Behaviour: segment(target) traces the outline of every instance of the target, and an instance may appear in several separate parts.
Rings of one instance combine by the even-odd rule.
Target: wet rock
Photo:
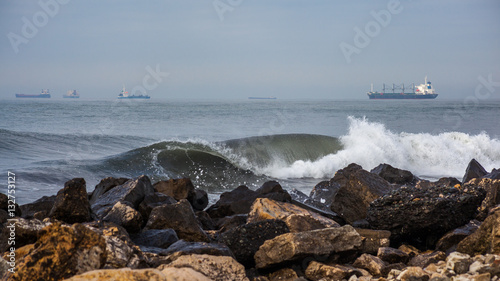
[[[105,193],[111,189],[115,187],[123,184],[129,180],[130,179],[124,178],[118,178],[109,177],[102,179],[96,186],[90,197],[89,202],[92,205]]]
[[[347,226],[322,229],[303,232],[282,234],[272,239],[265,241],[256,253],[254,257],[256,262],[256,268],[262,268],[269,267],[283,262],[290,261],[309,255],[328,255],[333,253],[354,250],[361,246],[361,237],[352,226],[346,225]]]
[[[203,211],[208,205],[209,200],[208,199],[208,195],[206,191],[198,189],[197,188],[194,192],[194,196],[191,198],[190,202],[192,206],[195,211]]]
[[[310,193],[310,197],[314,200],[326,205],[326,206],[331,207],[331,205],[335,196],[340,188],[340,184],[336,182],[332,179],[329,181],[323,181],[319,183],[312,189]]]
[[[493,169],[491,172],[484,176],[482,177],[484,178],[495,179],[500,180],[500,169]]]
[[[51,210],[55,203],[56,199],[56,195],[54,195],[49,197],[45,196],[31,203],[25,204],[20,206],[23,216],[23,218],[29,219],[34,218],[42,220],[48,216]]]
[[[146,230],[132,237],[133,242],[138,245],[142,246],[162,248],[167,248],[179,240],[176,233],[173,229],[149,229],[151,230]]]
[[[500,225],[500,208],[499,207],[492,209],[490,214],[475,232],[461,241],[457,247],[457,251],[468,254],[472,256],[478,254],[500,254],[500,230],[497,225]]]
[[[421,188],[426,189],[430,188],[447,187],[459,187],[462,183],[455,178],[451,177],[444,177],[437,180],[439,181],[432,182],[425,180],[419,180],[416,185],[417,188]]]
[[[490,210],[500,203],[500,180],[494,180],[486,178],[484,179],[475,179],[471,181],[464,185],[464,188],[467,188],[477,186],[486,190],[486,196],[481,205],[478,209],[479,213],[477,217],[480,220],[484,220],[487,216]]]
[[[139,205],[137,209],[140,212],[144,222],[147,222],[147,218],[148,219],[151,212],[155,207],[167,204],[174,204],[178,202],[174,199],[174,198],[159,192],[154,192],[153,194],[149,194],[145,196],[143,200]]]
[[[295,281],[298,277],[297,273],[292,269],[288,268],[283,268],[268,275],[268,280],[271,281]]]
[[[145,229],[164,229],[171,228],[175,230],[179,238],[187,241],[198,242],[208,242],[209,240],[206,234],[198,223],[197,219],[191,206],[187,200],[184,199],[175,204],[166,205],[155,207],[151,213]]]
[[[409,260],[410,258],[408,254],[401,250],[389,247],[380,247],[378,250],[377,257],[378,257],[382,260],[390,264],[401,263],[402,263],[406,264]]]
[[[248,281],[245,272],[245,268],[234,259],[232,257],[224,256],[198,255],[194,254],[192,255],[185,255],[178,258],[170,264],[160,266],[158,269],[163,270],[167,268],[190,268],[202,274],[215,281],[224,281],[228,280],[241,281]]]
[[[220,198],[215,204],[211,206],[206,210],[211,218],[220,218],[237,214],[247,214],[250,210],[252,204],[259,194],[245,186],[240,186],[235,189],[229,192],[225,192],[221,194]]]
[[[136,233],[140,231],[143,223],[143,219],[141,214],[136,210],[130,206],[132,204],[128,202],[121,203],[123,202],[117,202],[106,215],[103,219],[103,221],[109,221],[114,223],[123,227],[130,233]]]
[[[371,170],[370,172],[378,175],[390,183],[401,185],[408,184],[412,185],[416,183],[417,179],[410,171],[395,168],[388,164],[383,163],[379,165]]]
[[[237,227],[241,225],[243,225],[247,223],[248,215],[246,214],[237,214],[239,215],[234,215],[222,218],[217,221],[216,227],[219,229],[220,233],[222,233],[226,231]]]
[[[268,198],[276,201],[287,202],[291,202],[291,197],[289,193],[283,189],[281,185],[276,181],[266,181],[261,187],[256,190],[256,192],[266,198]]]
[[[343,226],[346,222],[337,214],[330,209],[330,205],[323,203],[325,202],[321,198],[317,200],[312,198],[305,194],[300,191],[293,189],[290,193],[292,199],[291,202],[293,204],[300,207],[316,213],[327,218],[332,219]]]
[[[392,232],[391,242],[397,245],[403,242],[407,242],[415,246],[433,248],[438,239],[447,232],[451,230],[464,225],[475,217],[477,208],[485,196],[485,191],[481,188],[472,188],[461,190],[454,188],[442,187],[424,188],[404,187],[396,190],[372,202],[368,211],[368,215],[367,219],[371,226],[376,229],[388,230]]]
[[[316,281],[323,280],[339,280],[348,279],[352,276],[358,276],[358,277],[362,275],[362,273],[354,268],[346,266],[340,265],[328,265],[315,261],[311,261],[307,267],[305,272],[305,276],[310,280]]]
[[[217,228],[215,223],[207,213],[203,211],[196,211],[195,214],[197,219],[201,225],[202,229],[207,230],[217,230]]]
[[[379,176],[362,169],[358,164],[351,164],[345,168],[338,171],[337,172],[332,180],[340,184],[340,187],[335,196],[332,202],[331,209],[345,219],[349,223],[366,218],[368,206],[372,201],[389,192],[392,188],[388,182]]]
[[[453,230],[447,233],[442,237],[439,240],[436,245],[436,250],[441,251],[448,253],[455,251],[458,244],[462,240],[476,231],[480,227],[480,222],[476,220],[472,220],[466,225],[459,228]]]
[[[446,259],[446,268],[453,271],[458,274],[461,274],[466,273],[469,271],[469,267],[472,263],[472,259],[469,255],[457,252],[452,252]]]
[[[444,252],[438,251],[433,251],[435,252],[423,253],[418,255],[412,258],[411,259],[408,264],[410,266],[417,266],[423,268],[427,266],[432,263],[436,263],[439,261],[443,261],[446,259],[446,255]]]
[[[274,201],[274,200],[266,198],[257,198],[251,208],[248,219],[248,223],[271,219],[279,219],[285,221],[291,232],[298,232],[324,228],[341,226],[337,222],[319,215],[290,203]]]
[[[91,220],[91,212],[86,189],[86,184],[84,178],[75,178],[65,183],[65,187],[58,192],[53,206],[49,214],[49,217],[72,224],[73,223],[79,223],[86,222]]]
[[[462,180],[462,184],[469,182],[472,179],[476,178],[480,178],[484,176],[488,173],[477,160],[473,159],[469,162],[469,163],[463,178]]]
[[[148,195],[154,193],[154,190],[148,177],[143,175],[137,178],[130,180],[123,184],[115,187],[106,192],[98,198],[92,206],[92,210],[95,215],[100,219],[106,216],[106,215],[117,202],[129,202],[134,209],[137,209],[139,205],[144,199]]]
[[[35,244],[33,250],[18,263],[16,273],[12,275],[12,280],[59,280],[89,271],[103,267],[106,260],[106,245],[103,237],[80,224],[75,224],[70,227],[62,225],[59,223],[55,223],[43,229],[42,234]]]
[[[8,250],[10,247],[8,240],[11,235],[11,229],[15,229],[15,243],[16,248],[22,247],[22,246],[30,244],[35,243],[42,229],[51,223],[41,221],[37,219],[30,219],[16,218],[16,220],[8,222],[2,229],[0,240],[0,250],[2,253]]]
[[[191,201],[195,194],[195,190],[194,186],[189,178],[182,178],[180,179],[171,179],[164,181],[160,181],[154,184],[153,188],[154,187],[156,191],[172,197],[178,201],[184,199]]]
[[[377,254],[379,247],[387,247],[391,244],[389,239],[391,234],[389,231],[379,230],[364,229],[356,228],[356,230],[362,238],[362,244],[359,250],[364,253]]]
[[[274,238],[279,235],[290,232],[290,231],[285,222],[278,220],[262,220],[264,221],[253,222],[231,229],[221,234],[219,238],[219,242],[226,244],[234,254],[237,261],[245,265],[254,266],[254,255],[262,244],[267,240]]]
[[[355,262],[353,264],[354,267],[365,269],[371,274],[375,276],[380,276],[382,273],[382,269],[387,265],[384,261],[377,257],[369,254],[362,254],[361,256],[357,258]]]

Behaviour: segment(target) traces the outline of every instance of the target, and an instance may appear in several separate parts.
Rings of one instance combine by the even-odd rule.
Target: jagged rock
[[[229,192],[225,192],[220,195],[220,199],[213,205],[206,210],[211,218],[220,218],[237,214],[247,214],[250,210],[251,205],[258,196],[258,193],[250,189],[246,186],[240,186],[235,189]]]
[[[54,195],[49,197],[45,196],[31,203],[25,204],[20,206],[22,213],[23,218],[29,219],[34,218],[42,220],[48,216],[51,210],[55,203],[56,199],[56,195]]]
[[[351,225],[345,225],[347,226],[322,229],[303,232],[282,234],[272,239],[265,241],[254,256],[257,268],[263,268],[275,265],[283,262],[290,261],[309,255],[328,255],[333,253],[354,250],[361,246],[361,237]]]
[[[321,199],[317,200],[312,198],[305,194],[300,191],[293,189],[290,193],[292,198],[291,203],[298,206],[308,210],[316,213],[327,218],[333,219],[333,220],[342,225],[346,222],[337,214],[330,209],[330,205],[324,204],[326,203],[321,203]]]
[[[151,230],[146,230],[134,236],[132,239],[134,243],[141,246],[163,248],[167,248],[179,240],[176,233],[173,229],[149,229]]]
[[[311,198],[329,207],[331,207],[333,201],[337,193],[340,188],[340,184],[336,182],[332,179],[329,181],[323,181],[319,183],[311,190],[310,195]]]
[[[361,256],[357,258],[355,262],[353,264],[354,267],[365,269],[369,271],[372,275],[376,276],[380,276],[382,273],[382,269],[387,265],[384,261],[377,257],[369,254],[362,254]]]
[[[291,197],[289,193],[285,190],[282,187],[277,181],[266,181],[261,187],[256,190],[256,192],[266,198],[268,198],[276,201],[287,202],[291,202]]]
[[[430,277],[422,268],[418,267],[412,267],[414,266],[406,268],[403,272],[401,272],[397,278],[397,280],[406,281],[428,281]]]
[[[364,253],[377,254],[379,247],[387,247],[391,244],[389,239],[391,234],[390,231],[380,230],[376,230],[356,228],[356,230],[362,238],[362,244],[359,250]]]
[[[228,280],[239,281],[248,281],[245,272],[245,268],[234,259],[232,257],[224,256],[198,255],[195,254],[191,255],[185,255],[178,258],[170,264],[163,265],[157,268],[161,270],[168,268],[183,268],[187,267],[201,273],[214,281],[224,281]]]
[[[469,163],[463,178],[462,180],[462,184],[469,182],[472,179],[476,178],[480,178],[488,174],[488,173],[477,160],[473,159],[469,162]]]
[[[4,210],[0,209],[0,224],[3,224],[7,222],[10,217],[8,212]],[[1,241],[0,243],[1,245]]]
[[[348,279],[352,276],[360,277],[362,274],[360,271],[354,268],[346,266],[340,265],[328,265],[315,261],[310,262],[305,271],[305,276],[310,280],[316,281],[323,280],[339,280]]]
[[[478,254],[500,254],[500,228],[498,227],[500,224],[500,206],[491,210],[490,214],[475,232],[461,241],[457,247],[457,251],[468,254],[472,256]]]
[[[460,274],[466,273],[469,271],[469,267],[472,263],[472,261],[471,257],[467,254],[465,254],[457,252],[452,252],[446,259],[446,268],[450,270],[453,270],[455,273]]]
[[[486,175],[483,176],[483,178],[495,179],[500,180],[500,169],[493,169],[491,172]]]
[[[399,245],[398,249],[408,254],[410,258],[412,258],[420,254],[422,252],[415,247],[411,245],[404,244],[400,246]]]
[[[478,209],[479,213],[477,217],[480,220],[484,220],[488,214],[490,210],[500,203],[500,180],[494,180],[486,178],[482,179],[475,179],[471,181],[464,185],[464,189],[473,186],[477,186],[486,190],[486,196],[481,205]]]
[[[143,175],[137,178],[128,181],[122,185],[116,186],[109,190],[99,197],[91,207],[94,214],[100,219],[106,216],[106,215],[117,202],[129,202],[134,209],[137,209],[139,205],[144,199],[148,195],[154,193],[154,190],[148,177]]]
[[[189,268],[183,268],[175,269],[169,268],[162,271],[155,269],[138,269],[132,270],[128,268],[123,268],[119,269],[96,270],[81,274],[65,280],[70,281],[89,281],[93,280],[108,281],[120,280],[121,281],[137,281],[141,280],[156,281],[208,281],[212,280],[202,274]]]
[[[476,231],[480,227],[480,222],[476,220],[472,220],[466,225],[459,228],[453,230],[447,233],[442,237],[439,240],[436,245],[436,250],[441,251],[448,253],[455,251],[458,244],[462,240]]]
[[[151,212],[155,207],[167,204],[174,204],[178,202],[172,197],[158,192],[154,192],[153,194],[149,194],[145,196],[141,203],[139,205],[137,209],[140,213],[145,223],[149,217]]]
[[[415,266],[423,268],[427,266],[432,263],[436,263],[439,261],[444,261],[446,258],[446,254],[443,252],[439,251],[436,251],[432,252],[420,254],[412,258],[411,259],[408,264],[410,266]]]
[[[340,187],[333,199],[331,209],[345,219],[349,223],[366,218],[368,206],[372,201],[389,192],[392,188],[388,182],[379,176],[362,169],[362,167],[356,164],[351,164],[345,168],[338,171],[337,172],[332,180],[340,184]]]
[[[190,201],[190,202],[192,206],[195,211],[203,211],[208,205],[209,200],[208,199],[208,195],[206,191],[198,189],[197,188],[194,192],[194,194]]]
[[[86,184],[84,178],[75,178],[66,182],[64,188],[58,192],[53,206],[49,214],[49,217],[69,223],[79,223],[86,222],[91,220],[91,212],[86,189]]]
[[[140,231],[143,223],[143,219],[141,214],[136,210],[130,206],[132,204],[125,201],[124,203],[120,202],[117,202],[106,215],[102,220],[105,221],[109,221],[114,223],[123,227],[130,233],[135,233]]]
[[[179,238],[187,241],[198,242],[196,241],[204,242],[208,242],[209,240],[206,234],[198,223],[198,222],[191,206],[187,200],[184,199],[175,204],[166,205],[155,207],[151,213],[145,229],[164,229],[171,228],[175,230]]]
[[[198,272],[188,267],[184,267],[182,268],[165,268],[161,271],[167,277],[167,281],[173,280],[178,281],[211,281],[213,280]]]
[[[10,204],[8,195],[1,193],[0,194],[0,210],[3,210],[8,212],[13,210],[9,210],[8,206],[12,204]],[[20,217],[22,215],[22,211],[18,204],[16,202],[14,205],[14,213],[15,215]]]
[[[103,237],[84,226],[80,224],[75,224],[70,227],[62,225],[59,223],[55,223],[43,229],[41,235],[28,255],[18,261],[16,273],[12,275],[12,280],[61,280],[72,276],[103,267],[106,260],[106,245]]]
[[[248,215],[246,214],[237,214],[239,215],[234,215],[225,217],[218,220],[216,226],[219,230],[221,234],[222,233],[226,231],[247,223]]]
[[[371,170],[370,172],[378,175],[390,183],[401,185],[408,184],[414,185],[417,179],[410,171],[395,168],[388,164],[383,163],[379,165]]]
[[[92,205],[105,193],[111,189],[115,187],[123,184],[129,180],[130,179],[124,178],[118,178],[109,177],[102,179],[95,187],[95,188],[90,197],[89,202]]]
[[[461,190],[454,188],[441,187],[425,188],[404,187],[396,190],[376,200],[370,204],[367,220],[373,228],[392,231],[391,242],[397,245],[402,242],[408,242],[415,246],[433,248],[439,237],[451,230],[466,224],[469,221],[475,217],[477,208],[485,197],[485,191],[481,188],[476,188],[472,187],[467,189]]]
[[[271,281],[295,281],[298,277],[297,273],[292,269],[288,268],[283,268],[268,275],[268,280]]]
[[[285,222],[278,220],[262,220],[264,221],[253,222],[231,229],[221,234],[218,241],[227,245],[235,255],[237,261],[243,264],[252,266],[254,265],[254,261],[253,257],[261,245],[267,240],[274,238],[279,235],[290,232],[290,231]]]
[[[257,198],[251,208],[248,219],[248,223],[260,221],[268,219],[279,219],[285,221],[291,232],[298,232],[324,228],[341,226],[337,222],[319,215],[290,203],[274,201],[274,200],[266,198]]]
[[[196,217],[202,228],[202,229],[207,230],[217,230],[216,224],[215,223],[207,213],[203,211],[198,211],[196,212],[195,213]]]
[[[153,188],[154,187],[156,191],[172,197],[178,201],[184,199],[191,201],[195,194],[195,190],[194,186],[189,178],[182,178],[180,179],[171,179],[164,181],[160,181],[154,184]]]
[[[442,187],[459,187],[462,183],[455,178],[451,177],[444,177],[437,180],[439,181],[432,182],[425,180],[419,180],[415,186],[415,187],[424,189]]]
[[[37,219],[30,219],[16,218],[16,221],[11,221],[5,224],[2,230],[0,238],[0,252],[2,253],[8,250],[11,247],[8,243],[11,233],[11,229],[15,229],[15,243],[16,249],[25,245],[35,243],[42,229],[51,224],[47,222],[42,222]]]
[[[389,247],[380,247],[378,250],[377,257],[378,257],[382,260],[390,264],[401,263],[402,263],[406,264],[409,260],[410,258],[408,254],[401,250]]]
[[[407,266],[405,263],[391,263],[393,264],[389,264],[382,268],[381,272],[382,274],[382,276],[389,276],[391,271],[395,270],[400,271],[404,270]],[[396,276],[399,275],[398,273]],[[388,278],[389,280],[389,277]]]

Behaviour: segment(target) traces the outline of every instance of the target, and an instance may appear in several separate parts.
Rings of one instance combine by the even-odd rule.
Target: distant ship
[[[367,93],[369,99],[434,99],[439,95],[435,93],[433,86],[432,88],[431,82],[427,81],[427,77],[425,77],[425,82],[415,87],[412,83],[411,88],[413,92],[405,93],[405,88],[404,84],[398,85],[393,84],[391,88],[387,89],[384,83],[382,92],[373,91],[373,83],[371,91]]]
[[[51,96],[48,89],[44,90],[42,90],[41,94],[35,95],[17,94],[16,93],[16,98],[51,98]]]
[[[270,96],[272,97],[248,97],[248,99],[276,99],[278,98],[274,97]]]
[[[118,96],[117,98],[120,99],[150,99],[150,96],[148,95],[129,95],[127,91],[125,89],[125,85],[122,90]]]
[[[69,90],[64,96],[63,94],[63,98],[80,98],[80,96],[76,90]]]

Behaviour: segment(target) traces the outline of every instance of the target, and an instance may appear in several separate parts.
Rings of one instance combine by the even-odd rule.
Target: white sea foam
[[[356,163],[369,170],[381,163],[386,163],[395,167],[408,170],[421,177],[428,178],[437,178],[445,176],[455,177],[461,179],[470,160],[474,157],[488,171],[494,168],[500,168],[500,140],[492,138],[485,133],[474,135],[458,132],[448,132],[435,135],[424,133],[395,133],[385,128],[383,124],[357,118],[349,117],[349,128],[348,133],[340,138],[343,148],[336,153],[327,155],[315,161],[307,161],[299,160],[290,165],[285,165],[278,159],[271,164],[256,171],[280,179],[309,177],[316,178],[331,178],[335,172],[351,163]]]

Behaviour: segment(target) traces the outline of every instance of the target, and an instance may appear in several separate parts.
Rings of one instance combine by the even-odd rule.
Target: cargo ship
[[[80,96],[76,90],[69,90],[64,96],[63,94],[63,98],[79,98]]]
[[[51,96],[48,89],[44,90],[42,90],[41,94],[35,95],[20,94],[16,94],[16,98],[51,98]]]
[[[424,85],[423,83],[415,87],[414,83],[410,88],[412,92],[405,92],[406,88],[405,88],[404,84],[398,85],[392,84],[392,87],[388,88],[384,83],[382,92],[373,91],[373,85],[372,83],[371,91],[367,93],[369,99],[435,99],[438,95],[435,91],[430,81],[427,81],[427,77],[425,77]]]
[[[148,95],[129,95],[127,91],[125,90],[125,86],[123,86],[123,88],[121,92],[120,93],[117,98],[120,99],[150,99],[150,96]]]

